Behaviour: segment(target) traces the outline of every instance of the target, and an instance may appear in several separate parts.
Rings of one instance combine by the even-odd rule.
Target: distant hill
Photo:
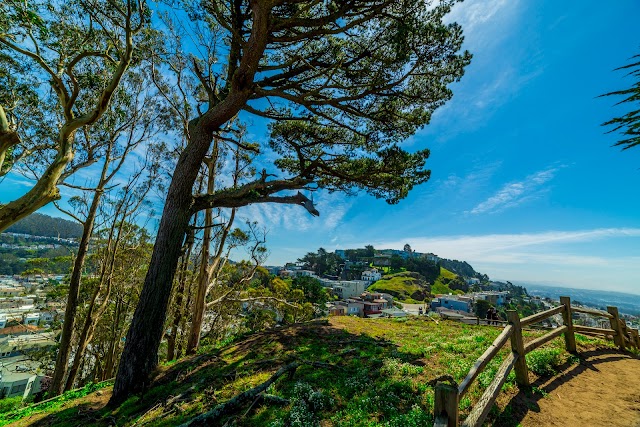
[[[34,213],[11,226],[5,231],[9,232],[48,237],[73,238],[80,238],[82,234],[82,226],[75,222],[38,213]]]
[[[388,275],[387,275],[370,286],[367,290],[374,292],[380,292],[387,293],[394,296],[394,298],[402,302],[420,302],[425,300],[430,295],[431,287],[430,285],[421,274],[413,272],[402,272]]]
[[[418,273],[409,271],[386,275],[380,280],[376,282],[368,288],[369,291],[382,292],[393,295],[398,301],[411,303],[416,302],[421,302],[430,297],[436,294],[463,293],[469,289],[466,283],[457,275],[446,269],[441,267],[440,273],[432,284],[422,275]]]
[[[439,264],[446,269],[459,275],[465,277],[475,277],[479,278],[483,275],[475,271],[471,265],[465,261],[452,260],[443,258],[439,260]]]

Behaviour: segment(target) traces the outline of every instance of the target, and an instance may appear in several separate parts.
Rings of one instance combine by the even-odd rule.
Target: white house
[[[39,369],[39,363],[26,359],[23,355],[4,359],[0,365],[0,398],[21,396],[25,398],[40,391],[42,387],[47,382],[43,380],[46,376]]]
[[[362,272],[361,280],[366,282],[370,284],[381,279],[382,275],[382,274],[378,269],[374,268],[373,269],[369,269]]]
[[[31,312],[29,313],[25,313],[23,316],[23,323],[26,325],[37,325],[40,319],[40,313],[35,312]]]

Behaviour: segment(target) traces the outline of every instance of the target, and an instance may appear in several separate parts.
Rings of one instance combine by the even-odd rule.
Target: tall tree
[[[149,33],[140,32],[148,20],[148,11],[143,0],[74,0],[60,1],[8,0],[0,3],[0,174],[5,175],[18,164],[27,164],[36,161],[44,165],[33,187],[11,202],[0,206],[0,231],[45,205],[60,198],[58,184],[66,176],[79,168],[92,164],[96,158],[90,157],[74,162],[77,144],[89,144],[78,131],[97,122],[105,113],[120,82],[134,60],[135,46],[144,46]],[[39,87],[42,82],[48,82],[49,91]],[[26,157],[34,157],[30,162],[26,162]]]
[[[628,75],[636,80],[631,87],[625,89],[604,94],[603,96],[613,96],[624,97],[617,104],[629,104],[630,111],[623,115],[610,120],[602,124],[613,128],[608,132],[620,132],[623,139],[619,140],[614,146],[620,146],[625,150],[640,145],[640,55],[635,55],[629,64],[617,69],[628,71]]]
[[[206,97],[198,115],[189,121],[190,141],[181,153],[172,176],[147,277],[127,337],[111,401],[116,404],[148,383],[150,373],[155,369],[173,279],[191,215],[206,208],[240,207],[255,203],[281,203],[302,205],[312,214],[318,214],[312,202],[300,192],[291,195],[290,190],[323,188],[348,193],[363,190],[390,203],[398,203],[415,185],[428,181],[429,171],[424,168],[429,150],[409,153],[397,145],[428,122],[434,110],[451,97],[448,85],[462,76],[471,55],[459,52],[463,40],[460,25],[442,23],[455,1],[449,0],[434,4],[404,0],[303,1],[297,0],[216,0],[192,3],[190,18],[211,24],[211,36],[220,41],[217,67],[205,68],[201,60],[193,59],[193,70]],[[198,172],[214,138],[228,139],[224,127],[242,111],[271,120],[269,148],[278,156],[275,165],[279,171],[272,180],[266,170],[256,179],[236,188],[222,188],[211,194],[193,195],[192,191]]]
[[[91,153],[82,152],[87,157],[95,157],[94,162],[100,164],[97,181],[90,183],[85,183],[81,186],[71,182],[72,175],[60,183],[82,193],[82,196],[74,196],[71,201],[76,207],[76,214],[55,204],[62,211],[80,223],[83,229],[70,278],[63,326],[53,379],[48,391],[52,395],[58,395],[63,391],[75,325],[80,288],[84,267],[100,206],[106,191],[118,186],[112,183],[133,151],[149,141],[158,130],[158,106],[154,98],[155,94],[148,91],[149,82],[142,73],[131,73],[113,95],[114,100],[100,120],[96,124],[83,128],[83,136]],[[149,174],[154,174],[156,166],[153,156],[147,156],[145,168]],[[130,183],[127,191],[123,196],[129,197],[133,190]],[[140,171],[133,174],[136,179],[140,178]],[[69,377],[73,384],[75,375]],[[136,169],[129,167],[129,174]]]

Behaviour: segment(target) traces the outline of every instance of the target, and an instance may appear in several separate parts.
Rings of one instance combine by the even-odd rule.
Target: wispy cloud
[[[384,241],[376,242],[376,247],[390,247],[401,248],[405,243],[409,243],[415,250],[430,252],[435,252],[444,257],[462,259],[490,259],[487,257],[500,253],[512,252],[517,249],[528,248],[547,248],[552,244],[584,242],[613,238],[635,238],[640,237],[640,228],[600,228],[596,229],[571,231],[551,231],[535,233],[471,235],[422,237],[391,241]]]
[[[256,221],[261,225],[269,229],[282,228],[289,231],[305,232],[311,230],[335,230],[341,222],[353,204],[353,200],[345,198],[342,194],[319,193],[315,195],[315,205],[320,213],[320,217],[311,217],[303,207],[294,205],[268,204],[254,204],[242,209],[241,216],[251,221]]]
[[[500,190],[490,197],[473,208],[468,213],[472,214],[493,213],[499,212],[505,209],[517,206],[534,198],[538,194],[544,191],[543,188],[545,184],[553,179],[556,173],[561,168],[555,167],[531,174],[521,181],[512,182],[504,185]]]
[[[470,263],[476,270],[495,278],[513,280],[551,282],[576,287],[600,287],[605,286],[622,291],[640,293],[637,278],[640,273],[640,251],[633,248],[640,248],[640,228],[597,228],[592,229],[565,231],[548,231],[536,233],[470,235],[459,235],[424,237],[409,237],[404,239],[370,242],[377,248],[402,248],[405,243],[409,243],[413,249],[422,252],[433,252],[444,258],[464,260]],[[358,242],[344,247],[361,247],[367,242]],[[627,251],[620,251],[621,247],[631,248]]]

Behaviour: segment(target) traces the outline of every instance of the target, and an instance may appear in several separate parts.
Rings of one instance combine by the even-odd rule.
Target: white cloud
[[[496,193],[484,201],[475,206],[469,213],[473,214],[490,213],[498,212],[508,208],[514,207],[532,199],[534,194],[538,193],[542,190],[542,186],[551,180],[560,168],[556,167],[537,172],[528,176],[524,180],[506,184]]]
[[[391,241],[378,241],[373,243],[376,248],[402,248],[405,243],[409,243],[413,249],[422,252],[433,252],[444,258],[464,260],[470,263],[475,269],[492,277],[510,280],[533,281],[557,283],[580,288],[587,287],[601,287],[606,284],[611,289],[636,293],[640,293],[640,287],[637,280],[640,274],[640,244],[640,228],[598,228],[593,229],[566,231],[550,231],[534,233],[470,235],[458,235],[408,238]],[[614,255],[625,242],[630,249],[621,256]],[[359,242],[345,247],[360,247],[365,243]],[[596,248],[586,244],[590,242],[598,242]]]
[[[349,210],[353,202],[345,198],[343,194],[320,192],[315,195],[315,206],[320,213],[320,217],[312,217],[303,207],[295,205],[287,205],[271,203],[267,204],[256,204],[243,208],[240,212],[242,217],[257,222],[268,229],[274,229],[281,228],[285,230],[301,232],[312,230],[321,230],[332,231],[337,228]]]

